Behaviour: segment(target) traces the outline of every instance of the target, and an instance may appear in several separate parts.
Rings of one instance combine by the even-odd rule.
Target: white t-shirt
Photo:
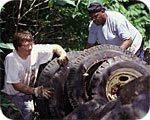
[[[132,45],[128,48],[134,53],[138,52],[137,51],[140,47],[142,43],[142,37],[138,30],[124,17],[126,16],[124,16],[118,12],[112,11],[105,11],[106,13],[107,18],[106,19],[106,23],[103,25],[96,25],[92,20],[89,26],[89,32],[88,43],[92,43],[93,44],[97,41],[95,40],[99,40],[100,44],[110,44],[120,46],[124,40],[126,40],[130,38],[131,37],[133,41]]]
[[[20,82],[24,84],[29,86],[33,86],[37,77],[38,70],[41,63],[42,64],[47,62],[52,59],[53,54],[53,50],[51,46],[51,45],[48,44],[44,45],[40,45],[36,44],[38,45],[33,45],[33,48],[31,52],[31,56],[30,54],[27,59],[23,59],[17,54],[16,50],[15,50],[6,56],[4,64],[5,66],[5,82],[3,92],[8,94],[9,95],[24,95],[24,94],[20,92],[15,90],[12,85],[12,83],[16,83]]]

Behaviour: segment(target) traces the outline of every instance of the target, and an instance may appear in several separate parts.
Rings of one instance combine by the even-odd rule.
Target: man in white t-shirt
[[[64,50],[60,45],[54,44],[52,45],[48,44],[44,45],[40,44],[34,45],[33,42],[34,41],[33,37],[31,33],[27,31],[20,31],[22,32],[15,33],[13,43],[15,50],[6,56],[4,64],[5,66],[5,81],[4,88],[2,91],[6,96],[10,98],[13,103],[15,103],[22,115],[24,119],[24,120],[28,120],[32,119],[32,113],[34,110],[32,95],[34,95],[37,97],[43,97],[48,98],[52,95],[53,91],[53,89],[51,88],[47,88],[43,86],[41,86],[34,88],[34,84],[36,80],[37,75],[40,64],[46,63],[47,62],[52,59],[53,53],[55,53],[61,57],[58,58],[59,64],[63,64],[66,65],[68,61],[68,59]]]
[[[142,37],[138,30],[126,19],[126,17],[121,14],[121,13],[113,11],[106,11],[106,9],[98,2],[93,2],[95,3],[91,3],[88,9],[88,11],[92,19],[92,21],[89,26],[89,30],[88,43],[85,48],[86,49],[90,48],[91,47],[95,45],[96,40],[98,40],[100,44],[110,44],[120,46],[121,48],[128,49],[132,52],[138,56],[142,59],[143,59],[143,53],[144,55],[143,47],[144,41],[143,43]]]

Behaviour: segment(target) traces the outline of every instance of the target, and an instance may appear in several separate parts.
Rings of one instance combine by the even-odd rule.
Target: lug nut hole
[[[120,81],[127,81],[128,79],[128,77],[124,76],[122,76],[118,79],[120,79]]]

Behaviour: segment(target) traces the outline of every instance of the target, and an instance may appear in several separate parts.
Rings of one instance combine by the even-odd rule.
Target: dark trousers
[[[143,40],[141,45],[139,49],[139,50],[134,54],[142,60],[144,59],[144,49],[143,51],[144,44],[144,40]]]

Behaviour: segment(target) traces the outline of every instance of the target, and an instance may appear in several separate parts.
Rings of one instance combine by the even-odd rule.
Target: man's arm
[[[14,83],[12,84],[15,90],[19,91],[26,94],[35,95],[37,97],[43,97],[47,98],[47,99],[53,95],[54,89],[53,88],[49,88],[42,86],[41,86],[34,88],[30,87],[26,85],[23,85],[25,84],[18,82],[20,83]]]
[[[66,52],[65,51],[60,45],[56,44],[52,45],[53,49],[53,53],[54,51],[57,55],[62,56],[66,56]]]
[[[131,37],[129,39],[124,41],[120,46],[122,48],[126,49],[131,46],[133,41]]]
[[[95,45],[91,43],[87,43],[86,47],[84,48],[87,49],[94,46]]]
[[[12,84],[15,90],[19,91],[26,94],[30,94],[33,95],[34,93],[34,88],[30,87],[26,85],[23,85],[25,84],[18,82],[20,83],[14,83]]]
[[[58,63],[62,65],[66,65],[68,62],[67,54],[63,48],[59,45],[58,44],[54,44],[53,46],[52,44],[53,49],[53,53],[54,52],[61,57],[58,58]]]

